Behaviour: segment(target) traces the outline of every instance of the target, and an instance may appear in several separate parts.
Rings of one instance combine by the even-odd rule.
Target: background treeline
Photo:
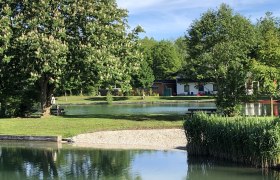
[[[178,54],[174,44],[167,41],[157,42],[151,39],[144,39],[143,43],[150,41],[153,45],[148,47],[139,43],[138,33],[143,32],[142,27],[137,27],[131,30],[127,23],[127,11],[119,8],[114,0],[79,0],[61,1],[43,0],[38,1],[20,0],[0,1],[0,116],[24,116],[32,107],[36,103],[40,102],[43,111],[50,106],[51,95],[70,94],[97,93],[99,89],[106,89],[121,88],[124,93],[130,91],[132,87],[150,87],[155,78],[165,79],[171,77],[180,68],[182,59]],[[174,58],[174,63],[170,58]]]
[[[39,0],[32,1],[26,0],[8,0],[0,2],[0,101],[1,105],[0,116],[23,116],[31,107],[36,102],[40,102],[42,111],[50,105],[50,96],[59,89],[62,92],[78,89],[82,91],[91,87],[111,87],[116,85],[125,90],[130,88],[131,76],[138,73],[140,67],[141,57],[138,48],[138,33],[143,31],[140,26],[130,31],[128,30],[127,19],[127,11],[122,9],[118,8],[114,0],[99,1],[99,0],[70,0],[65,1]]]
[[[150,88],[154,79],[173,79],[179,74],[187,80],[190,79],[202,82],[206,79],[216,82],[218,88],[217,101],[217,106],[222,108],[225,114],[234,114],[245,96],[245,82],[260,81],[260,93],[274,97],[278,92],[278,83],[280,78],[278,69],[280,65],[280,31],[278,18],[274,17],[269,13],[255,23],[235,12],[224,3],[216,10],[209,10],[191,24],[187,31],[185,36],[172,41],[165,40],[157,41],[151,38],[139,39],[138,34],[144,31],[141,27],[129,28],[127,21],[127,11],[119,8],[114,0],[67,0],[52,1],[48,0],[35,1],[25,0],[8,0],[0,2],[0,116],[23,116],[36,103],[40,102],[42,111],[50,106],[50,95],[93,93],[97,95],[98,89],[106,89],[121,88],[124,95],[133,88]]]
[[[274,17],[271,13],[266,13],[264,17],[259,19],[256,23],[252,23],[249,19],[235,12],[226,4],[222,4],[217,10],[209,10],[191,24],[186,35],[186,47],[188,55],[185,62],[186,64],[182,74],[186,79],[193,79],[199,82],[203,83],[206,79],[216,83],[218,91],[216,98],[217,107],[226,115],[234,115],[239,113],[241,102],[248,97],[248,89],[255,88],[254,94],[259,93],[270,96],[272,100],[279,92],[280,72],[280,29],[279,18]],[[259,82],[259,88],[256,86]]]

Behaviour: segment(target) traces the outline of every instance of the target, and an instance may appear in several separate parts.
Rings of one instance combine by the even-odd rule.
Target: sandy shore
[[[132,130],[110,131],[104,131],[91,133],[83,134],[73,137],[73,146],[84,147],[104,148],[109,149],[153,149],[158,150],[181,149],[185,149],[187,142],[185,134],[183,129],[155,129],[151,130]]]

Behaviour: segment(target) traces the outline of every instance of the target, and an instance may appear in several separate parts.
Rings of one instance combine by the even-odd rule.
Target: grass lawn
[[[61,135],[65,138],[74,136],[78,134],[98,131],[105,130],[112,130],[135,129],[148,129],[171,128],[182,128],[183,124],[183,116],[165,115],[129,116],[102,115],[94,117],[90,116],[52,116],[41,118],[20,118],[4,119],[0,119],[0,134],[5,135]]]
[[[141,129],[179,128],[183,127],[183,115],[117,115],[103,114],[105,115],[78,115],[52,116],[41,118],[22,118],[0,119],[0,134],[5,135],[61,135],[65,138],[74,136],[82,133],[86,133],[105,130]],[[178,96],[170,97],[148,96],[147,95],[143,101],[141,96],[131,96],[125,97],[115,96],[113,103],[151,103],[156,102],[161,103],[173,103],[193,101],[213,101],[213,96]],[[84,104],[107,103],[106,97],[82,96],[62,96],[57,98],[57,104]]]
[[[175,96],[171,97],[159,96],[146,96],[144,100],[143,100],[141,96],[123,96],[125,97],[119,96],[114,96],[113,99],[113,103],[150,103],[155,102],[172,103],[172,102],[176,103],[180,102],[197,101],[213,101],[215,97],[211,96]],[[60,104],[81,104],[102,103],[106,103],[106,97],[104,96],[63,96],[59,97],[55,97],[57,98],[57,103]]]

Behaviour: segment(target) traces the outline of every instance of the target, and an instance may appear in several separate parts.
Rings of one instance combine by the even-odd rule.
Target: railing
[[[206,112],[208,114],[212,114],[216,112],[217,110],[217,108],[213,107],[214,108],[204,107],[206,108],[202,107],[197,107],[193,108],[188,108],[188,112],[185,114],[188,114],[192,116],[195,112]]]

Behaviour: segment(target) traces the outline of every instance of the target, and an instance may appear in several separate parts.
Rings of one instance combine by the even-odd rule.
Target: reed
[[[211,156],[249,165],[266,168],[271,167],[279,167],[280,161],[280,135],[279,118],[263,117],[223,117],[216,115],[212,115],[210,116],[202,113],[198,113],[184,122],[184,127],[188,142],[187,149],[189,155],[204,155]]]

